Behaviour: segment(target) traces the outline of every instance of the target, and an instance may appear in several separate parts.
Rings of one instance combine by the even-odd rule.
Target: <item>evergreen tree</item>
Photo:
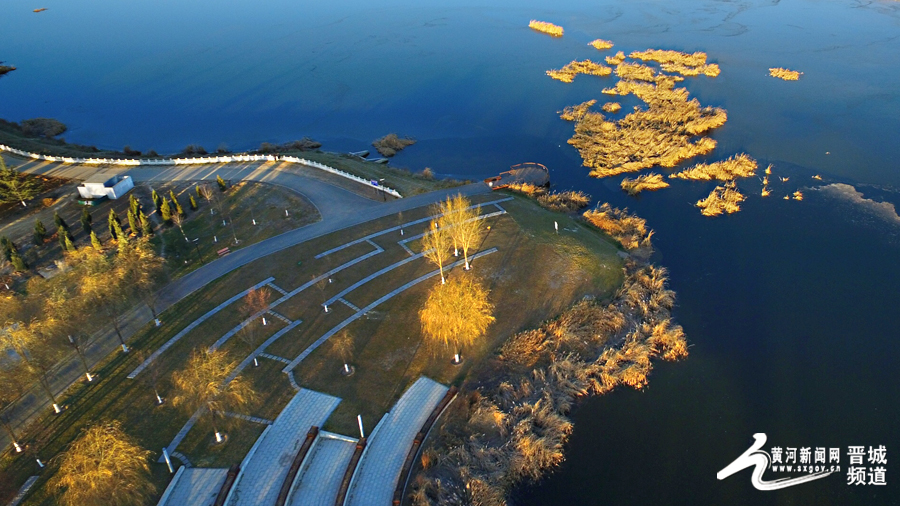
[[[17,252],[15,246],[6,236],[0,236],[0,249],[2,249],[3,255],[7,261],[11,261],[13,252]]]
[[[184,217],[186,213],[184,211],[178,200],[172,200],[175,205],[176,214],[179,216]]]
[[[57,227],[60,228],[64,229],[68,232],[69,228],[67,224],[64,220],[59,214],[58,212],[54,212],[54,221]]]
[[[111,224],[114,230],[114,235],[118,243],[128,243],[128,237],[123,231],[120,224],[116,221],[112,221]]]
[[[58,243],[62,252],[68,251],[67,250],[65,236],[66,238],[65,230],[60,227],[57,230]]]
[[[13,250],[11,256],[10,260],[13,266],[17,272],[22,272],[27,271],[28,267],[24,260],[17,251]]]
[[[141,227],[141,232],[144,237],[148,237],[153,235],[153,230],[152,225],[148,217],[141,211],[139,216]]]
[[[95,250],[100,251],[102,250],[102,244],[99,238],[95,232],[91,230],[90,235],[90,237],[92,246]]]
[[[201,188],[199,184],[198,184],[196,185],[195,186],[195,191],[198,197],[202,197],[203,196],[202,193]]]
[[[194,196],[190,195],[189,197],[190,207],[193,210],[197,210],[198,207],[197,202]]]
[[[116,233],[116,227],[118,226],[118,222],[116,220],[110,219],[108,222],[108,226],[110,234],[112,240],[117,240],[118,238],[117,234]]]
[[[161,210],[160,209],[162,204],[162,200],[156,190],[152,190],[151,198],[157,211]]]
[[[90,234],[92,230],[92,217],[87,207],[83,207],[81,216],[80,220],[85,233]]]
[[[227,188],[226,182],[222,179],[220,175],[217,175],[217,176],[216,180],[221,192],[226,192]]]
[[[162,202],[160,209],[161,216],[164,222],[167,224],[171,223],[172,211],[167,199],[163,197]]]
[[[108,219],[110,222],[114,221],[120,224],[121,226],[121,221],[118,216],[115,210],[114,209],[110,209],[110,213],[109,214]]]
[[[139,221],[136,213],[129,209],[127,217],[130,229],[132,234],[136,235],[136,236],[140,234]]]
[[[76,247],[73,242],[71,234],[66,231],[63,236],[64,240],[63,244],[66,251],[72,252],[76,251]]]
[[[139,201],[132,192],[129,196],[129,211],[136,216],[140,210],[141,206]]]
[[[18,170],[6,166],[4,160],[0,157],[0,202],[19,202],[26,207],[25,201],[35,197],[40,193],[40,185],[34,178],[20,174]]]
[[[43,244],[46,238],[47,234],[45,227],[41,220],[37,219],[35,222],[34,229],[33,238],[35,245],[39,246]]]

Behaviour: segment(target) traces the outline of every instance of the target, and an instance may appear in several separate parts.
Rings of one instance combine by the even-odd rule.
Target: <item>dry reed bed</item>
[[[678,73],[685,76],[696,76],[701,74],[711,77],[715,77],[719,75],[720,69],[717,64],[707,64],[707,54],[703,52],[696,52],[691,54],[670,50],[661,50],[649,49],[645,51],[636,51],[631,53],[628,57],[645,61],[654,61],[660,63],[662,71]]]
[[[613,56],[609,56],[605,57],[606,63],[612,65],[618,65],[623,62],[626,57],[623,51],[619,51]]]
[[[599,50],[604,50],[612,48],[614,46],[613,42],[607,40],[601,39],[596,39],[587,44]]]
[[[563,192],[546,193],[537,196],[537,200],[538,204],[547,209],[556,212],[570,213],[578,210],[586,206],[590,203],[590,196],[580,191],[567,191]]]
[[[706,198],[701,200],[696,203],[696,207],[700,208],[703,215],[711,217],[720,215],[724,213],[732,213],[740,211],[740,204],[746,198],[738,191],[733,183],[722,186],[717,186]]]
[[[652,230],[648,230],[644,219],[629,213],[627,209],[620,209],[612,207],[608,202],[592,210],[587,211],[581,216],[590,224],[598,228],[617,241],[634,256],[643,257],[648,257],[652,251],[651,238],[653,234]]]
[[[590,110],[596,100],[565,108],[560,115],[562,119],[575,122],[575,134],[567,141],[578,150],[583,160],[583,165],[592,169],[590,175],[597,177],[606,177],[650,168],[654,166],[673,167],[684,160],[711,152],[716,147],[716,141],[708,137],[694,138],[722,125],[727,121],[727,112],[722,108],[702,107],[696,99],[690,99],[686,88],[673,88],[673,83],[667,78],[655,83],[623,80],[618,82],[615,88],[605,89],[603,93],[621,95],[633,94],[647,105],[647,109],[638,109],[618,121],[607,121],[604,115]]]
[[[612,73],[612,69],[601,64],[587,60],[583,61],[573,61],[565,65],[562,69],[546,71],[546,74],[552,78],[567,83],[571,83],[578,74],[601,76],[607,76]]]
[[[621,104],[617,102],[606,102],[601,108],[604,112],[611,113],[615,113],[621,110]]]
[[[528,183],[514,183],[507,186],[507,188],[511,190],[525,195],[534,198],[547,193],[547,189],[544,187],[538,186]]]
[[[528,25],[531,29],[557,37],[563,36],[564,30],[562,27],[551,23],[535,20],[531,20]]]
[[[794,81],[799,80],[800,76],[802,72],[795,71],[783,68],[769,68],[769,75],[783,80],[790,81]]]
[[[707,164],[702,163],[669,176],[671,178],[701,181],[707,181],[715,179],[722,181],[728,181],[743,177],[749,177],[755,175],[758,165],[756,160],[746,154],[738,154],[727,159],[720,161]]]
[[[667,286],[666,269],[627,261],[625,282],[612,303],[582,301],[563,313],[560,317],[537,328],[514,335],[504,343],[497,358],[473,371],[473,379],[463,386],[458,400],[452,404],[426,444],[421,460],[421,468],[412,481],[412,504],[417,506],[455,504],[498,506],[507,504],[506,495],[519,482],[537,479],[564,459],[563,449],[573,426],[567,415],[578,399],[609,392],[620,384],[640,389],[646,385],[653,359],[676,360],[688,354],[683,328],[672,323],[670,311],[676,296]]]
[[[380,154],[386,157],[391,157],[400,151],[416,142],[413,138],[400,138],[394,132],[374,141],[372,144]]]
[[[634,196],[643,191],[653,191],[665,188],[670,186],[661,174],[652,173],[639,176],[633,179],[629,178],[625,178],[621,183],[621,187],[630,195]]]

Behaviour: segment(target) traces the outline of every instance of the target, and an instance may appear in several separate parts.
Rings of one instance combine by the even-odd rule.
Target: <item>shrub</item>
[[[552,211],[559,212],[563,212],[567,213],[576,211],[588,205],[590,201],[590,196],[580,191],[568,191],[566,192],[544,194],[537,197],[538,204]]]
[[[66,125],[57,120],[48,118],[35,118],[22,121],[19,126],[24,134],[31,137],[41,137],[52,138],[64,133],[67,129]]]
[[[396,133],[391,133],[374,141],[372,144],[380,154],[386,157],[391,157],[400,151],[416,142],[413,138],[399,138]]]

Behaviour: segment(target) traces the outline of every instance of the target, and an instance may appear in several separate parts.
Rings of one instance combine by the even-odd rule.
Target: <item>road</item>
[[[451,189],[441,190],[386,202],[368,199],[315,178],[311,168],[300,168],[291,163],[289,171],[281,168],[280,164],[255,162],[209,166],[146,167],[124,168],[58,164],[3,156],[24,172],[73,179],[85,179],[98,172],[130,175],[135,182],[213,180],[219,175],[226,180],[248,180],[280,185],[304,195],[317,207],[322,217],[321,221],[290,231],[243,248],[207,264],[172,282],[161,290],[156,309],[161,312],[218,278],[255,260],[318,237],[396,213],[428,205],[457,192],[469,196],[491,192],[485,184],[477,183]],[[19,432],[32,420],[50,411],[50,400],[36,385],[3,414]],[[82,364],[73,353],[57,365],[51,384],[54,392],[62,393],[76,382],[84,379]],[[118,339],[111,326],[95,335],[86,350],[87,361],[92,367],[110,354],[120,351]],[[128,338],[152,321],[150,309],[141,303],[123,316],[123,335]],[[4,431],[0,436],[0,449],[12,444]]]

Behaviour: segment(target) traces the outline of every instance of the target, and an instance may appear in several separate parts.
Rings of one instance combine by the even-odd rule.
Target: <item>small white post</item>
[[[459,353],[456,353],[454,356],[454,363],[460,363],[460,357]]]
[[[254,220],[256,219],[252,219],[252,223],[254,226],[257,225],[256,221]]]
[[[157,327],[161,326],[161,322],[158,318],[154,318],[154,322],[156,327]]]
[[[361,439],[365,437],[364,435],[364,431],[362,418],[360,413],[357,417],[360,434]]]
[[[214,213],[213,209],[211,207],[210,209],[210,214],[213,215]]]
[[[126,344],[123,343],[121,346],[123,350],[124,353],[128,353],[129,351],[129,349]]]
[[[40,468],[44,468],[45,466],[42,462],[40,458],[36,458],[36,461]]]
[[[223,218],[222,225],[222,226],[226,226],[226,222]]]
[[[14,440],[13,444],[15,449],[17,453],[21,453],[23,450],[21,446],[16,442]]]
[[[404,231],[401,227],[400,231],[400,235],[402,236],[404,235]]]
[[[328,306],[327,304],[323,304],[324,308],[324,312],[327,313],[329,312]]]
[[[258,362],[257,357],[254,357],[254,367],[258,367],[259,366]]]
[[[92,382],[93,378],[91,374],[89,372],[85,372],[86,376],[88,382]]]
[[[155,394],[157,401],[158,405],[162,405],[163,404],[163,400],[158,393]]]
[[[285,210],[285,215],[286,217],[289,216],[288,210],[286,208]]]
[[[221,443],[223,441],[223,437],[221,433],[218,431],[215,432],[216,441],[217,443]]]
[[[52,406],[54,410],[55,413],[57,414],[61,413],[61,409],[57,403],[53,403]]]
[[[262,321],[263,325],[266,326],[267,324],[266,318],[264,317],[263,316]]]
[[[167,448],[163,448],[162,453],[163,451],[163,456],[170,473],[170,474],[175,472],[174,471],[172,464]]]
[[[214,235],[214,243],[217,243],[217,236]]]
[[[558,222],[556,221],[554,221],[554,225],[556,234],[558,234],[558,230],[559,230],[558,226]]]
[[[351,373],[350,372],[350,369],[348,364],[346,362],[344,365],[344,369],[347,374]]]

